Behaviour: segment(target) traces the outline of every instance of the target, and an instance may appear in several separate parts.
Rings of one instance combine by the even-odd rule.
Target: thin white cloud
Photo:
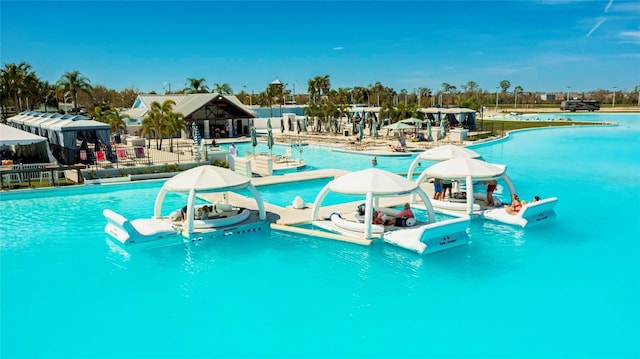
[[[606,20],[606,18],[604,17],[599,17],[594,25],[590,30],[585,36],[588,37],[596,31]]]
[[[604,10],[605,13],[607,13],[613,4],[614,0],[609,0],[609,1]]]
[[[640,44],[640,31],[626,31],[619,33],[619,36],[624,38],[623,40],[624,42],[628,42],[636,44]]]
[[[344,47],[340,46],[338,46],[333,48],[332,49],[332,50],[337,51],[344,50]]]
[[[618,55],[618,57],[625,58],[640,58],[640,53],[628,53],[626,54],[622,54]]]

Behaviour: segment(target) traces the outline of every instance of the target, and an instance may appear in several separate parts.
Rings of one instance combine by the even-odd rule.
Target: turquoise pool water
[[[278,232],[262,238],[255,236],[201,242],[130,253],[122,252],[106,238],[101,210],[108,207],[131,217],[150,215],[160,182],[154,182],[0,194],[1,313],[0,352],[1,358],[89,358],[284,357],[403,358],[410,357],[515,358],[569,357],[592,358],[636,358],[640,356],[640,256],[636,205],[640,200],[640,115],[616,115],[617,127],[547,129],[514,133],[505,141],[473,147],[487,160],[506,164],[521,197],[558,195],[557,219],[548,225],[524,230],[479,220],[471,222],[469,245],[425,256],[380,243],[368,247]],[[371,165],[366,157],[329,152],[324,149],[305,149],[304,158],[318,168],[362,169]],[[405,172],[411,158],[384,162],[388,169]],[[184,202],[178,196],[169,207]]]

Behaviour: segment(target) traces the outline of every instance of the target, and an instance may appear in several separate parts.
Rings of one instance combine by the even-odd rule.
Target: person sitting
[[[510,206],[506,205],[504,206],[505,210],[508,214],[515,215],[522,209],[522,205],[523,205],[519,198],[517,194],[513,194],[512,198],[512,202]]]
[[[383,220],[384,214],[382,211],[378,210],[376,211],[374,211],[372,218],[372,224],[379,224],[381,225],[385,223],[384,218]]]
[[[455,199],[466,200],[466,192],[456,192],[453,194],[453,198]]]
[[[533,199],[532,202],[528,202],[531,203],[535,202],[540,201],[540,197],[536,195]],[[524,205],[528,203],[524,200],[522,200],[521,203],[523,205]]]
[[[413,218],[415,217],[413,212],[412,211],[409,203],[405,203],[404,205],[404,209],[397,214],[396,217],[409,218]]]
[[[405,203],[404,206],[403,210],[398,213],[395,217],[390,217],[394,219],[393,220],[392,224],[398,227],[404,227],[415,224],[415,217],[413,212],[412,211],[409,203]],[[413,220],[413,224],[407,223],[411,221],[409,220]]]
[[[399,147],[403,153],[405,151],[407,147],[406,142],[406,140],[404,136],[401,136],[399,140]]]

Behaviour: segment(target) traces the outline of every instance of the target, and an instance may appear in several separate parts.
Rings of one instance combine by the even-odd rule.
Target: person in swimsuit
[[[435,178],[437,179],[434,179],[434,195],[433,199],[437,200],[441,200],[442,198],[442,193],[443,189],[442,185],[442,181],[443,180]]]
[[[445,199],[447,195],[447,191],[449,192],[448,197],[449,198],[451,198],[453,196],[452,191],[452,186],[453,188],[452,181],[450,180],[443,180],[442,184],[443,188],[442,199],[440,200],[444,200]]]
[[[493,180],[488,181],[487,184],[486,194],[487,206],[495,206],[495,204],[493,196],[493,192],[496,190],[497,186],[497,181],[492,179]]]
[[[510,206],[504,206],[505,210],[508,214],[515,215],[521,210],[522,206],[522,204],[517,194],[513,194],[512,198],[512,202]]]
[[[409,218],[413,218],[415,217],[413,212],[412,211],[409,203],[405,203],[404,206],[403,210],[399,212],[396,216],[397,217]]]

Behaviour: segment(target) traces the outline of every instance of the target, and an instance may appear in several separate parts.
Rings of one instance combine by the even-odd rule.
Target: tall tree
[[[502,80],[501,82],[500,80],[499,86],[502,90],[503,93],[506,93],[511,86],[511,83],[507,80]]]
[[[151,103],[149,111],[143,120],[142,127],[145,135],[153,135],[156,141],[156,149],[161,150],[162,148],[162,140],[163,136],[171,134],[170,129],[168,117],[175,105],[175,101],[168,99],[163,102],[162,104],[157,101]]]
[[[125,119],[130,118],[130,116],[126,114],[122,114],[116,109],[112,109],[106,112],[104,118],[107,120],[103,122],[109,123],[110,127],[111,133],[120,133],[120,130],[126,129]]]
[[[219,94],[225,95],[229,95],[233,94],[233,90],[232,89],[228,83],[225,83],[221,84],[215,83],[214,86],[214,91]]]
[[[6,92],[6,97],[2,100],[12,99],[13,105],[16,111],[19,112],[23,110],[23,107],[20,98],[26,90],[28,78],[35,75],[31,70],[32,66],[24,61],[18,64],[14,63],[4,64],[4,67],[1,71],[1,76],[0,78],[3,97]]]
[[[209,87],[203,84],[207,81],[203,78],[198,78],[200,79],[192,78],[186,78],[189,83],[188,87],[184,89],[184,93],[204,93],[209,92]]]
[[[44,108],[44,112],[48,112],[47,105],[51,105],[57,109],[56,87],[48,82],[44,81],[39,83],[39,93],[43,100]]]
[[[91,92],[92,88],[89,80],[85,77],[78,71],[74,71],[70,72],[66,72],[60,79],[57,83],[58,86],[66,92],[69,92],[73,99],[74,103],[74,107],[77,112],[79,108],[78,97],[78,92],[82,92],[85,93],[91,97]]]
[[[186,130],[188,127],[188,123],[184,119],[183,113],[173,112],[173,109],[169,109],[171,110],[166,114],[168,132],[172,135],[169,136],[170,142],[170,151],[173,151],[173,142],[174,134],[179,134],[182,130]]]

